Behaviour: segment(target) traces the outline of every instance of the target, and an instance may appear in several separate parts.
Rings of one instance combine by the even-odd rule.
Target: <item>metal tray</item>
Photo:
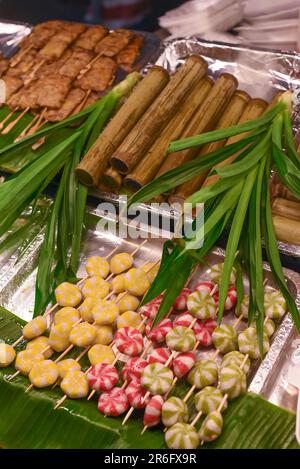
[[[297,360],[300,366],[300,341],[293,342],[297,335],[288,313],[278,326],[277,330],[272,339],[272,344],[269,352],[262,362],[258,360],[253,363],[251,372],[249,376],[249,390],[262,395],[267,399],[276,404],[294,410],[296,409],[295,391],[287,384],[285,376],[290,359]],[[42,230],[20,263],[16,265],[12,262],[7,264],[8,268],[2,275],[0,279],[0,304],[18,316],[26,320],[30,320],[32,316],[34,297],[34,290],[38,252],[42,239]],[[141,239],[122,239],[118,237],[118,233],[103,228],[103,219],[110,227],[114,225],[112,218],[100,219],[96,211],[90,211],[87,220],[87,230],[82,249],[82,256],[78,273],[79,278],[85,276],[84,266],[86,258],[92,255],[106,256],[114,247],[118,246],[120,251],[132,252],[138,244],[142,243],[147,237],[148,226],[140,226]],[[171,237],[171,233],[164,232],[162,236],[155,239],[149,238],[147,242],[138,252],[135,257],[135,265],[140,266],[146,262],[160,260],[163,242]],[[208,278],[209,266],[224,259],[224,253],[223,249],[215,248],[207,257],[207,264],[199,266],[190,283],[191,287],[201,278]],[[300,275],[285,268],[284,272],[290,290],[295,297],[298,308],[300,307]],[[267,284],[270,288],[275,287],[268,265],[264,265]],[[224,315],[224,321],[231,324],[236,321],[236,317],[232,311]],[[203,349],[198,352],[200,356],[208,356],[214,353],[214,348]],[[239,329],[246,328],[246,321],[241,321]],[[245,278],[245,290],[247,290],[247,282]],[[128,220],[127,227],[132,223]]]

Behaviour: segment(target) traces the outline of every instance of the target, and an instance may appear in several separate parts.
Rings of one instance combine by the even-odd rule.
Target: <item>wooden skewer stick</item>
[[[28,77],[24,82],[25,87],[26,86],[31,83],[34,79],[37,71],[45,64],[47,60],[45,59],[44,59],[39,62],[31,73]]]
[[[90,95],[92,90],[90,88],[86,93],[85,97],[83,99],[79,105],[78,104],[76,108],[74,109],[76,110],[73,110],[72,114],[76,114],[82,110],[86,103],[88,98]]]
[[[42,112],[41,112],[37,121],[34,126],[31,127],[28,133],[28,136],[32,135],[43,125],[49,121],[45,120],[46,121],[42,122],[44,118],[45,113],[47,112],[47,108],[44,108]]]
[[[33,47],[33,45],[30,45],[26,47],[21,51],[20,51],[17,58],[11,60],[10,65],[11,68],[13,68],[20,63],[24,55],[26,55]]]
[[[80,80],[90,69],[93,64],[100,58],[102,54],[100,53],[91,60],[80,72],[79,71],[78,78],[76,79]]]
[[[2,130],[5,124],[14,114],[18,109],[14,110],[16,111],[12,111],[0,122],[0,130]]]
[[[26,135],[29,130],[35,123],[39,117],[39,114],[37,114],[29,124],[23,130],[18,137],[15,138],[14,143],[17,142],[25,137],[26,137]]]
[[[3,135],[7,134],[11,131],[30,109],[29,105],[28,107],[26,107],[16,119],[8,124],[4,129],[2,132]]]

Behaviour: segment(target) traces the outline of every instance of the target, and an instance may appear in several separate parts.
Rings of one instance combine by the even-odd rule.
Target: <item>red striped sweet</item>
[[[206,347],[211,345],[212,343],[212,334],[215,329],[217,326],[217,322],[213,319],[208,319],[206,320],[197,320],[193,328],[196,338],[197,341],[199,341],[200,345]]]
[[[156,396],[152,396],[150,400],[145,409],[143,421],[143,424],[148,427],[152,427],[157,425],[160,423],[161,419],[162,408],[164,401],[163,397],[160,395],[154,395]]]
[[[213,289],[215,288],[215,284],[211,281],[201,281],[197,283],[195,287],[195,290],[199,291],[203,291],[208,294],[210,294]]]
[[[117,349],[122,353],[128,356],[136,356],[140,354],[143,349],[144,344],[143,343],[143,337],[140,331],[134,328],[130,327],[123,327],[118,330],[115,335],[115,341]]]
[[[187,309],[187,297],[192,293],[190,289],[185,287],[184,287],[179,295],[174,302],[173,306],[175,310],[182,311]]]
[[[124,413],[128,409],[129,405],[128,399],[124,389],[118,387],[114,387],[113,389],[108,392],[105,392],[99,396],[98,403],[98,410],[102,413],[108,416],[118,416]]]
[[[89,386],[93,389],[99,392],[104,391],[109,391],[115,386],[119,379],[117,370],[114,366],[104,363],[99,363],[91,368],[87,374],[87,378]]]
[[[237,299],[237,293],[236,288],[235,286],[231,286],[228,290],[224,308],[226,312],[227,311],[230,310],[236,305]],[[213,295],[214,297],[215,301],[218,305],[219,299],[219,292],[217,292]]]
[[[147,361],[141,358],[137,357],[133,357],[128,360],[125,364],[122,370],[122,378],[123,380],[128,382],[128,383],[132,381],[139,381],[141,377],[141,374],[144,368],[148,365]]]
[[[140,314],[141,314],[147,317],[147,318],[154,319],[158,311],[161,304],[163,298],[163,294],[160,294],[160,295],[139,309]]]
[[[133,381],[126,387],[125,392],[129,403],[131,407],[138,409],[143,408],[146,406],[150,399],[150,395],[145,401],[144,398],[146,392],[139,382],[137,381]]]
[[[189,327],[194,318],[187,310],[186,312],[182,313],[176,317],[176,318],[174,321],[174,326],[180,326]]]
[[[156,343],[160,343],[164,342],[166,334],[172,329],[173,325],[171,320],[167,318],[166,318],[162,320],[151,330],[152,324],[154,322],[150,321],[147,325],[145,331],[148,339]]]
[[[174,358],[173,363],[173,370],[175,375],[179,378],[183,377],[185,375],[191,370],[195,363],[196,357],[195,352],[186,352],[184,353],[180,353]]]
[[[165,347],[161,347],[163,348],[158,348],[154,349],[148,357],[148,362],[151,363],[158,363],[165,364],[169,358],[171,353],[169,349]]]

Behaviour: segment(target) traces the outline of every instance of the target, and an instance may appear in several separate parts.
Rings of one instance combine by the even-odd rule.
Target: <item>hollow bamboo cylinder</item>
[[[238,124],[244,123],[257,118],[265,111],[267,106],[267,102],[259,98],[254,98],[249,102],[241,116]],[[232,144],[240,140],[246,136],[248,132],[245,132],[231,137],[227,140],[226,145]],[[220,163],[213,168],[214,169],[227,165],[234,161],[236,157],[240,154],[240,151]],[[206,187],[211,184],[216,182],[219,178],[218,174],[213,174],[215,175],[208,176],[204,182],[202,187]]]
[[[159,134],[167,125],[182,104],[189,91],[200,82],[207,70],[207,62],[199,56],[190,56],[175,74],[171,78],[168,84],[159,96],[153,103],[112,156],[110,160],[111,165],[122,174],[128,174],[137,164],[145,154]]]
[[[216,129],[222,129],[236,124],[239,120],[246,106],[250,99],[250,97],[245,91],[237,90],[234,94],[227,107],[217,124]],[[207,171],[182,184],[175,192],[176,193],[170,195],[169,199],[169,203],[181,203],[200,188],[208,173]],[[227,139],[205,144],[199,153],[199,157],[217,150],[225,145]]]
[[[275,198],[272,204],[272,213],[276,215],[282,216],[291,219],[293,219],[300,222],[300,200],[297,202],[292,201],[281,198]]]
[[[288,218],[282,216],[274,215],[273,220],[274,227],[277,239],[284,242],[291,244],[300,245],[300,221],[298,221]]]
[[[114,190],[119,190],[122,184],[122,177],[116,170],[109,166],[105,171],[100,179],[100,184],[102,184]]]
[[[193,118],[183,134],[183,137],[187,137],[205,132],[213,128],[231,98],[237,87],[238,83],[235,77],[232,75],[225,73],[219,77],[202,105],[195,114]],[[199,148],[192,148],[172,153],[168,155],[164,163],[161,167],[156,177],[158,177],[170,170],[180,166],[195,157],[199,153]]]
[[[84,184],[88,186],[92,185],[97,186],[100,177],[106,169],[110,157],[125,138],[137,122],[165,87],[169,80],[169,76],[167,71],[161,67],[155,66],[149,70],[147,74],[139,83],[116,114],[111,120],[82,160],[76,169],[76,174],[79,180]]]
[[[167,151],[170,141],[179,138],[195,112],[203,102],[209,91],[212,87],[214,82],[211,78],[206,77],[201,80],[198,86],[191,90],[181,108],[172,119],[163,132],[154,142],[148,151],[135,168],[124,178],[124,186],[135,191],[139,189],[151,181],[158,171],[163,162],[167,156]]]

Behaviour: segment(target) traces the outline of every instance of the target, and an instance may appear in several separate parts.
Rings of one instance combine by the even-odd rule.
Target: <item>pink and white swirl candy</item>
[[[174,302],[173,306],[175,310],[182,311],[187,309],[187,297],[191,294],[191,290],[188,288],[184,287],[179,295]]]
[[[120,387],[116,387],[111,390],[100,395],[98,402],[98,410],[102,413],[109,416],[118,416],[124,413],[128,409],[129,405],[128,399],[124,389],[118,388]]]
[[[115,386],[119,379],[117,370],[114,366],[104,363],[100,363],[92,367],[88,372],[87,377],[88,383],[90,387],[98,392],[105,391],[109,391]]]
[[[186,352],[184,353],[180,353],[174,358],[173,363],[173,370],[175,375],[179,378],[183,377],[185,375],[191,370],[195,363],[196,357],[195,352]]]
[[[140,354],[143,349],[143,337],[140,331],[134,328],[130,327],[124,327],[117,330],[115,337],[115,341],[117,349],[122,353],[128,356],[136,356]]]
[[[152,323],[152,321],[149,322],[146,327],[145,331],[148,339],[156,343],[160,343],[164,342],[166,334],[172,329],[173,325],[171,320],[167,318],[164,318],[166,319],[162,319],[151,331]]]
[[[207,293],[208,294],[210,294],[215,287],[215,286],[214,282],[210,281],[201,281],[197,283],[194,289],[198,291],[203,291]]]
[[[174,321],[174,326],[180,326],[189,327],[194,318],[187,310],[186,312],[182,313],[176,317],[176,318]]]
[[[140,314],[141,314],[147,317],[147,318],[154,319],[158,311],[161,304],[163,298],[163,294],[160,294],[160,295],[139,309]]]
[[[132,381],[126,388],[125,390],[130,406],[137,409],[144,408],[150,400],[150,395],[145,401],[144,398],[146,392],[139,382],[137,381]]]
[[[144,368],[148,365],[147,361],[141,358],[137,357],[133,357],[128,360],[125,364],[121,372],[123,380],[128,382],[128,383],[132,381],[139,381],[141,377],[141,374]]]
[[[154,349],[148,357],[148,362],[151,363],[160,363],[165,364],[169,358],[171,353],[169,349],[165,347],[161,347],[163,348],[158,348]]]
[[[236,305],[237,299],[237,291],[235,286],[231,286],[228,290],[224,308],[226,312],[227,311],[230,310]],[[216,303],[217,305],[219,301],[219,292],[217,292],[213,295]]]
[[[154,395],[156,396],[152,396],[150,400],[145,409],[143,421],[144,425],[148,427],[152,427],[157,425],[160,423],[161,419],[162,408],[164,401],[163,397],[159,395]]]
[[[209,319],[205,320],[197,320],[193,328],[196,338],[197,342],[198,340],[200,345],[204,347],[210,346],[212,343],[212,334],[215,329],[217,326],[217,322],[213,319]]]

